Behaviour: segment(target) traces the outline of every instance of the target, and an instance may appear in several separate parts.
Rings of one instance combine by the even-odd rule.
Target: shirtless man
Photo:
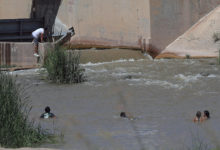
[[[199,111],[197,111],[196,116],[193,120],[195,122],[202,122],[201,112]]]

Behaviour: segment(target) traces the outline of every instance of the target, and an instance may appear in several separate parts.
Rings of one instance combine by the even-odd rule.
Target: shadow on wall
[[[57,14],[62,1],[63,0],[32,0],[32,7],[30,17],[33,18],[44,18],[44,27],[47,27],[48,29],[46,35],[47,37],[51,37],[51,36],[53,33],[53,25],[54,25]]]

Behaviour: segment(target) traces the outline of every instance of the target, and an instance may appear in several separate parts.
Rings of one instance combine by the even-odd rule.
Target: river
[[[41,145],[44,147],[54,148],[68,150],[142,150],[140,149],[154,150],[187,149],[188,147],[192,148],[198,142],[211,147],[217,146],[220,141],[220,108],[220,65],[217,65],[216,59],[162,59],[158,60],[144,59],[136,60],[131,59],[127,60],[119,60],[111,62],[81,64],[85,69],[85,73],[87,77],[87,81],[80,84],[64,85],[54,84],[44,79],[45,74],[40,71],[35,69],[31,70],[13,72],[13,74],[17,74],[18,82],[24,86],[33,107],[30,113],[30,118],[41,123],[42,127],[52,132],[62,133],[64,136],[64,142],[56,144]],[[210,110],[211,119],[202,123],[193,123],[193,118],[198,110],[202,111],[206,110]],[[44,110],[45,106],[50,106],[52,111],[58,118],[49,120],[40,120],[39,117]],[[124,111],[135,118],[134,120],[124,119],[119,117],[120,111]]]

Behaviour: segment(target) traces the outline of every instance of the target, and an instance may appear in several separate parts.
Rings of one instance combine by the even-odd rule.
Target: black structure
[[[32,41],[33,38],[32,37],[31,33],[35,30],[41,27],[44,27],[44,19],[39,19],[39,18],[37,19],[6,19],[0,20],[0,41],[8,41],[25,42]]]
[[[51,41],[51,37],[53,34],[53,28],[58,11],[60,6],[62,2],[62,0],[32,0],[32,5],[30,17],[31,18],[35,19],[40,18],[45,18],[44,27],[45,28],[47,28],[47,30],[44,35],[47,41]]]

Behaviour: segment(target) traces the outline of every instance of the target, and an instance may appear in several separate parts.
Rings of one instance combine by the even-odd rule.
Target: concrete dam
[[[73,26],[76,34],[71,38],[70,42],[71,48],[119,48],[136,49],[148,52],[151,56],[155,57],[159,54],[171,43],[191,27],[204,16],[212,11],[220,4],[220,0],[136,0],[138,1],[130,0],[50,0],[0,0],[0,19],[44,18],[44,27],[49,27],[49,33],[51,34],[58,35],[66,32],[68,28]]]

